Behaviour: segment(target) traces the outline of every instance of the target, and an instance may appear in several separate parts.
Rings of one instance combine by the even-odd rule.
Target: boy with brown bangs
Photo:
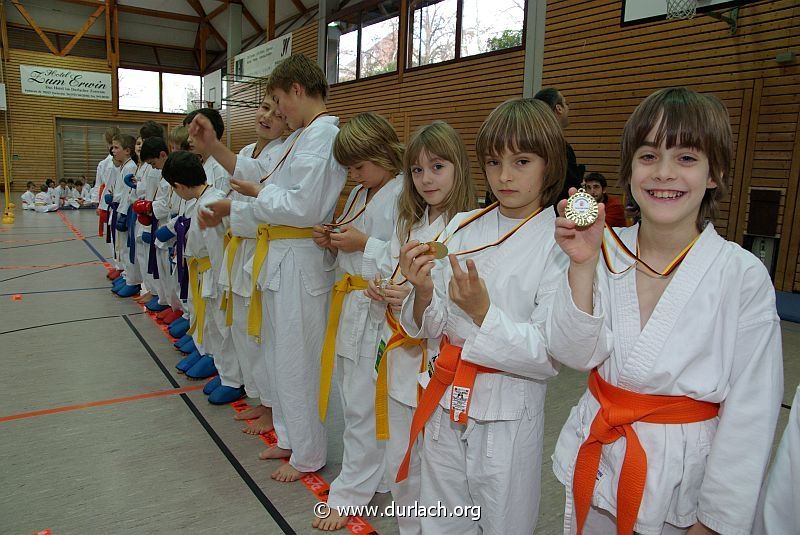
[[[260,340],[270,379],[275,429],[279,446],[262,451],[261,459],[290,458],[272,473],[272,478],[284,482],[296,481],[305,474],[319,470],[326,462],[326,433],[318,414],[320,356],[327,317],[329,292],[334,281],[324,265],[324,252],[312,240],[312,226],[331,221],[347,172],[333,157],[332,148],[338,129],[338,118],[327,115],[325,103],[329,86],[319,65],[299,53],[282,61],[271,74],[267,86],[281,116],[294,131],[284,143],[282,152],[270,174],[263,178],[260,184],[232,178],[231,186],[237,192],[257,197],[252,203],[223,199],[207,205],[209,209],[200,213],[201,224],[215,226],[221,223],[222,217],[230,215],[231,228],[237,236],[255,220],[259,223],[256,252],[253,263],[253,288],[249,314],[249,333]],[[193,138],[198,147],[201,139],[210,147],[214,142],[214,133],[205,120],[193,121]]]
[[[486,118],[477,135],[476,152],[497,202],[486,208],[456,215],[439,238],[449,251],[449,259],[436,260],[429,245],[412,239],[400,249],[400,271],[415,288],[403,304],[400,321],[410,338],[443,338],[433,375],[422,395],[412,421],[409,448],[396,480],[402,481],[408,472],[411,449],[423,430],[420,504],[428,507],[440,501],[450,510],[459,506],[480,506],[480,518],[421,518],[422,533],[445,535],[480,533],[529,535],[534,532],[538,513],[546,380],[557,374],[558,366],[547,353],[544,332],[550,304],[568,263],[551,236],[556,215],[552,207],[561,193],[566,163],[564,137],[555,117],[544,103],[530,99],[514,99],[501,104]]]
[[[641,223],[615,232],[605,230],[602,204],[595,223],[581,228],[563,216],[557,219],[556,239],[570,259],[567,277],[563,275],[548,325],[549,348],[554,358],[573,368],[590,371],[589,386],[564,425],[553,456],[553,470],[567,490],[564,533],[743,534],[750,532],[769,455],[783,390],[781,336],[773,286],[764,265],[753,255],[718,235],[711,223],[730,185],[733,142],[727,111],[719,99],[680,87],[655,91],[636,108],[626,125],[622,136],[620,184],[641,213]]]

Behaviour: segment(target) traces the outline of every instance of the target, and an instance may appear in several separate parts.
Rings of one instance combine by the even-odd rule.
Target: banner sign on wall
[[[97,100],[112,100],[111,74],[107,73],[62,69],[57,68],[25,65],[20,65],[20,73],[22,94]]]
[[[235,80],[241,80],[242,76],[253,77],[264,77],[271,73],[278,62],[291,55],[292,41],[292,33],[282,36],[235,56],[234,63],[234,70]]]

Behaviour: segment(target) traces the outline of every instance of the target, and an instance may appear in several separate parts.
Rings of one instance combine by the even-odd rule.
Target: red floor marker
[[[33,534],[31,535],[52,535],[51,530],[47,529],[42,531],[36,532]]]
[[[11,300],[14,301],[19,301],[23,300],[23,298],[22,294],[15,294],[11,296]]]

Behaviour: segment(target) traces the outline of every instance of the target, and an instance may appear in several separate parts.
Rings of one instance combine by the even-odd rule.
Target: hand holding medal
[[[598,204],[590,195],[581,190],[570,188],[570,199],[560,201],[558,205],[559,216],[556,220],[555,237],[556,241],[573,263],[581,264],[591,261],[596,262],[599,255],[605,224],[605,209],[602,203]]]
[[[401,274],[414,286],[418,293],[423,293],[428,297],[432,296],[434,285],[430,274],[434,266],[434,261],[436,258],[428,244],[413,240],[403,245],[400,250],[400,258],[399,262]]]

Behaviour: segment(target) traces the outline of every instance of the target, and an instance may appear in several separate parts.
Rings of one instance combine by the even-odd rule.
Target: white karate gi
[[[85,208],[92,204],[97,203],[92,197],[92,188],[88,184],[84,184],[78,194],[78,198],[83,201],[82,208]]]
[[[135,223],[135,214],[129,207],[135,199],[135,191],[124,183],[124,177],[130,174],[135,174],[137,170],[137,164],[130,158],[121,167],[116,169],[113,185],[113,201],[119,203],[118,212],[118,218],[122,215],[126,215],[129,229]],[[118,231],[114,229],[116,233],[116,248],[117,260],[124,271],[123,275],[128,285],[137,285],[143,282],[140,266],[135,262],[130,262],[129,249],[127,242],[127,231]]]
[[[34,210],[37,212],[42,213],[54,211],[58,210],[58,205],[52,202],[52,194],[49,192],[40,192],[35,195],[34,200]]]
[[[293,450],[289,463],[300,472],[314,472],[326,464],[326,434],[318,413],[320,358],[328,312],[328,298],[333,282],[332,273],[325,270],[323,263],[323,251],[310,239],[272,240],[267,259],[260,272],[258,284],[262,292],[262,350],[267,360],[267,369],[275,371],[270,376],[274,419],[280,447]],[[345,182],[346,170],[336,162],[332,155],[332,145],[338,130],[338,117],[322,116],[307,127],[293,132],[284,144],[288,148],[294,138],[302,134],[289,155],[264,186],[255,202],[233,201],[231,211],[231,229],[236,235],[254,219],[265,224],[311,227],[331,220],[339,194]],[[277,425],[285,425],[286,432],[280,433]]]
[[[21,196],[22,206],[23,210],[33,210],[35,206],[35,199],[36,195],[31,191],[25,191]]]
[[[419,346],[402,346],[392,349],[386,356],[387,360],[389,438],[386,443],[385,480],[389,485],[394,502],[397,506],[411,507],[420,497],[421,457],[422,439],[418,438],[410,460],[408,477],[400,483],[395,483],[398,470],[406,452],[413,414],[417,405],[418,377],[422,365],[423,352]],[[386,254],[378,258],[378,267],[382,278],[390,278],[399,262],[400,247],[408,241],[416,240],[424,243],[435,240],[445,229],[444,215],[429,223],[429,211],[426,207],[421,221],[414,225],[408,238],[404,235],[401,242],[395,229]],[[386,304],[373,301],[370,313],[384,324],[380,343],[387,343],[393,334],[385,318]],[[407,516],[397,518],[401,535],[411,535],[421,533],[420,517]],[[440,338],[426,339],[427,356],[431,357],[438,354]],[[394,278],[396,284],[401,282],[403,277],[398,268]]]
[[[762,493],[753,533],[757,535],[779,535],[800,533],[800,463],[800,386],[798,386],[791,407],[790,415]]]
[[[267,365],[261,348],[254,337],[248,336],[248,313],[252,288],[252,263],[255,250],[258,222],[252,220],[248,229],[243,224],[237,229],[245,234],[236,234],[242,239],[233,260],[230,281],[228,275],[228,255],[227,250],[223,260],[223,268],[220,274],[220,286],[224,292],[232,288],[233,304],[233,319],[229,334],[218,354],[221,359],[237,359],[242,375],[242,384],[226,384],[224,377],[222,385],[232,387],[238,387],[244,385],[247,396],[259,399],[261,404],[267,407],[272,406]],[[258,183],[278,161],[282,152],[282,139],[276,139],[266,145],[254,159],[255,143],[245,146],[239,153],[232,178]],[[232,190],[229,199],[239,202],[252,202],[256,199]]]
[[[159,276],[157,283],[158,287],[159,303],[163,305],[167,305],[176,310],[182,310],[182,304],[179,298],[179,289],[177,285],[177,280],[173,272],[174,267],[171,260],[168,247],[160,246],[157,240],[156,248]],[[154,217],[159,221],[159,227],[169,223],[173,216],[173,212],[177,215],[179,209],[180,199],[166,180],[161,177],[158,182],[158,189],[152,207]],[[153,240],[157,239],[152,235]]]
[[[102,210],[108,210],[108,205],[103,198],[105,193],[110,192],[105,190],[108,190],[113,179],[113,171],[115,167],[113,158],[110,154],[98,163],[96,174],[95,187],[98,191],[98,208]],[[102,195],[99,194],[100,188],[105,184],[105,188]]]
[[[546,379],[557,374],[558,368],[545,351],[544,326],[551,302],[567,264],[567,258],[556,245],[553,237],[555,214],[551,208],[546,208],[500,245],[458,258],[462,269],[466,271],[466,259],[472,259],[488,290],[491,304],[480,328],[448,298],[448,286],[452,273],[448,259],[438,260],[432,274],[435,290],[432,302],[424,312],[421,327],[415,324],[413,316],[414,291],[405,301],[401,313],[401,322],[407,333],[414,338],[437,338],[446,333],[451,343],[463,347],[462,360],[504,371],[500,373],[479,373],[475,381],[467,426],[449,421],[450,386],[443,396],[439,407],[427,423],[423,441],[420,504],[434,506],[439,499],[448,507],[475,505],[481,506],[481,519],[477,523],[469,518],[422,518],[422,532],[434,534],[532,534],[538,515]],[[521,221],[502,216],[496,208],[457,232],[447,245],[451,253],[470,249],[495,242]],[[448,225],[440,240],[444,240],[474,211],[458,215]]]
[[[190,318],[190,307],[187,305],[189,298],[187,293],[187,300],[180,299],[180,283],[178,279],[177,258],[176,251],[173,249],[176,244],[176,236],[166,242],[156,239],[156,247],[165,252],[168,263],[165,272],[170,274],[165,279],[164,284],[169,286],[171,295],[170,298],[175,300],[174,305],[171,301],[170,306],[176,310],[181,310],[184,312],[183,317]],[[166,206],[169,211],[169,217],[161,226],[165,226],[175,235],[175,224],[179,216],[184,216],[192,207],[196,200],[192,199],[186,202],[173,192]],[[163,207],[156,208],[156,203],[154,203],[154,213],[158,213]],[[165,183],[167,182],[162,178]]]
[[[203,168],[206,174],[207,183],[226,194],[231,190],[230,181],[230,175],[223,166],[218,163],[212,156],[209,156],[203,164]]]
[[[184,253],[186,257],[209,258],[212,267],[200,275],[202,282],[202,296],[205,302],[205,315],[202,345],[206,354],[215,355],[222,344],[228,330],[224,322],[224,313],[219,306],[221,294],[218,285],[219,274],[222,267],[224,230],[221,226],[201,229],[197,217],[198,211],[208,204],[225,197],[225,193],[209,185],[200,198],[187,209],[186,216],[192,220],[188,230],[186,248]],[[215,359],[215,365],[221,377],[228,381],[241,383],[241,374],[236,359],[232,362]],[[198,342],[199,330],[192,334],[196,345],[200,347]],[[188,296],[190,300],[194,299],[190,290]],[[193,302],[193,309],[196,310],[196,303]]]
[[[719,417],[696,423],[668,425],[638,422],[632,425],[647,456],[646,484],[634,531],[646,535],[661,534],[667,524],[685,529],[698,521],[724,535],[749,533],[769,455],[783,388],[781,339],[773,286],[763,265],[753,255],[719,236],[710,223],[674,274],[645,326],[641,330],[635,268],[617,276],[608,272],[602,259],[599,263],[594,298],[594,317],[576,309],[564,275],[548,323],[549,348],[554,358],[571,367],[586,370],[596,367],[604,380],[623,389],[646,394],[681,396],[721,404]],[[587,390],[573,409],[561,432],[553,457],[554,474],[566,486],[565,534],[576,531],[572,493],[574,467],[579,447],[584,441],[600,405]],[[624,438],[603,447],[592,504],[616,516],[618,480],[626,447]],[[631,250],[635,250],[639,225],[618,230],[620,237]],[[621,271],[632,262],[614,246],[610,247],[614,270]]]
[[[158,293],[158,284],[151,274],[148,273],[148,263],[149,259],[150,245],[143,242],[142,237],[143,232],[151,232],[151,226],[141,224],[136,217],[139,215],[130,209],[130,214],[136,221],[135,228],[136,250],[136,263],[141,274],[143,283],[143,290],[153,293]],[[137,186],[135,192],[135,199],[142,199],[153,201],[157,193],[158,183],[160,179],[160,171],[153,169],[151,165],[145,162],[138,166],[136,173]]]
[[[353,290],[344,297],[337,331],[335,353],[335,376],[344,412],[343,455],[340,473],[331,484],[327,503],[332,507],[367,505],[372,499],[380,484],[385,472],[385,442],[376,440],[375,411],[375,381],[374,374],[378,340],[383,328],[384,319],[370,314],[371,300],[362,290]],[[366,206],[366,210],[348,225],[369,236],[364,250],[347,253],[340,251],[335,257],[326,250],[326,264],[336,267],[337,281],[347,273],[370,280],[380,273],[377,259],[385,256],[395,226],[398,197],[403,185],[403,177],[399,176],[389,181],[377,192]],[[368,190],[357,185],[350,193],[339,222],[352,219],[365,205]]]

